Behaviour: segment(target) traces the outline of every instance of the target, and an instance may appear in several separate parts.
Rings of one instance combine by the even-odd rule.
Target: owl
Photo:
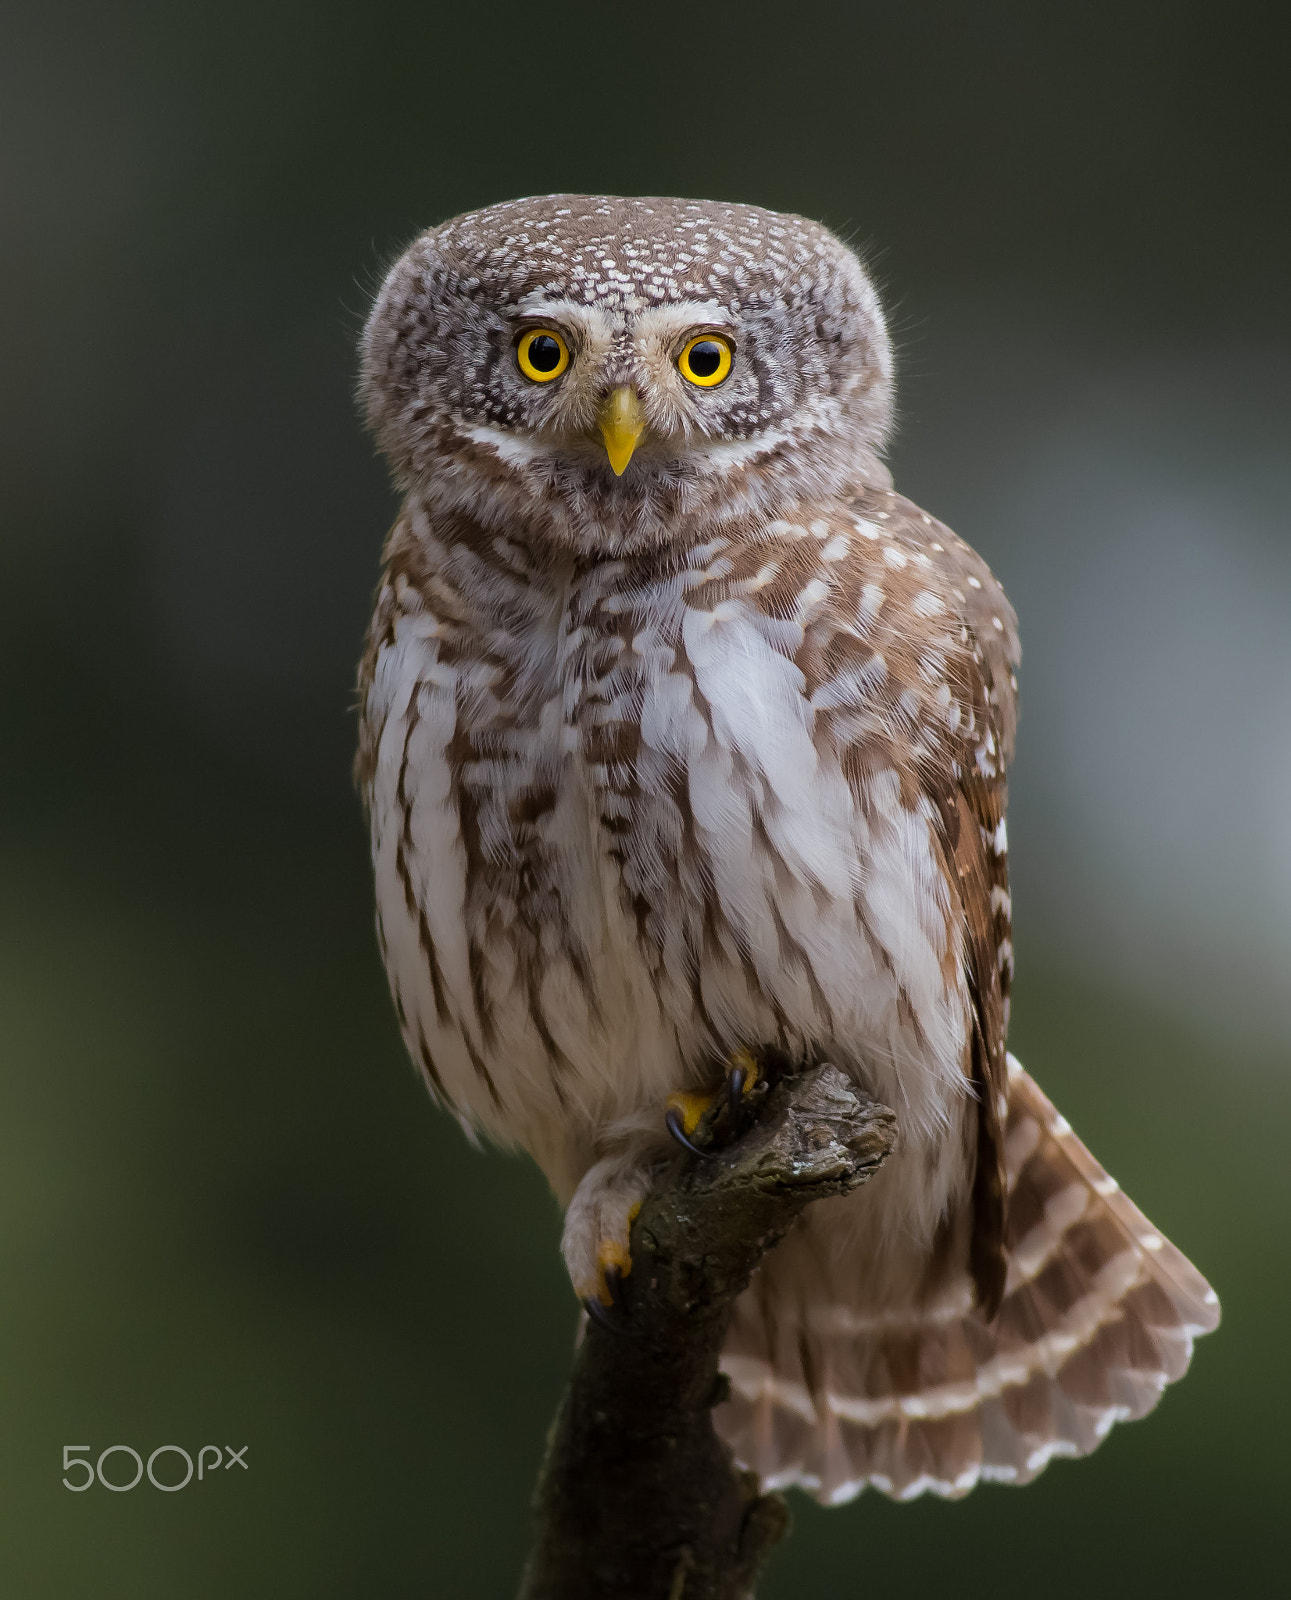
[[[369,816],[379,941],[402,1034],[433,1095],[471,1131],[532,1154],[564,1209],[563,1254],[575,1292],[601,1314],[631,1314],[630,1222],[654,1178],[717,1092],[741,1096],[768,1063],[832,1062],[897,1114],[899,1149],[862,1191],[815,1206],[764,1260],[736,1307],[722,1361],[731,1389],[715,1418],[736,1456],[770,1487],[797,1484],[831,1504],[872,1485],[897,1498],[962,1495],[980,1480],[1029,1481],[1055,1456],[1089,1453],[1117,1419],[1141,1417],[1188,1364],[1194,1337],[1217,1326],[1218,1301],[1201,1276],[1125,1197],[1006,1048],[1012,953],[1005,811],[1019,653],[1014,612],[985,563],[944,525],[895,492],[882,458],[893,409],[893,353],[877,295],[856,254],[820,224],[746,205],[555,194],[496,205],[451,220],[419,237],[385,278],[361,342],[361,398],[401,494],[360,673],[359,782]]]

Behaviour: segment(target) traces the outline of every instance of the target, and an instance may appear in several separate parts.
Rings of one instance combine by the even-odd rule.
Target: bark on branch
[[[788,1510],[780,1495],[762,1495],[753,1474],[739,1471],[713,1428],[711,1409],[727,1392],[717,1364],[733,1305],[759,1261],[810,1203],[855,1189],[875,1172],[896,1144],[893,1112],[866,1097],[839,1070],[825,1064],[761,1089],[763,1103],[753,1128],[710,1160],[683,1157],[651,1190],[633,1227],[623,1332],[589,1324],[551,1434],[536,1496],[537,1536],[521,1588],[521,1600],[741,1600],[751,1594],[761,1562],[787,1529]],[[719,1108],[697,1137],[721,1133],[728,1112]]]

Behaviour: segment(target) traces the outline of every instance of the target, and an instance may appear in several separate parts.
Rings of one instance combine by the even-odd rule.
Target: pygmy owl
[[[733,1392],[716,1417],[737,1456],[771,1485],[797,1483],[831,1503],[873,1484],[895,1496],[963,1494],[980,1479],[1028,1481],[1055,1455],[1088,1453],[1116,1420],[1141,1416],[1188,1364],[1194,1337],[1217,1326],[1217,1296],[1106,1175],[1005,1046],[1012,964],[1005,814],[1019,651],[1014,613],[986,564],[945,526],[894,492],[881,458],[892,412],[892,351],[877,296],[857,256],[826,229],[799,217],[730,204],[562,195],[496,204],[424,233],[389,272],[363,336],[361,389],[370,425],[402,492],[362,668],[359,778],[370,818],[379,939],[403,1035],[433,1094],[469,1128],[533,1154],[565,1209],[563,1252],[577,1294],[608,1306],[630,1271],[629,1224],[656,1171],[732,1063],[832,1061],[897,1114],[899,1150],[862,1191],[815,1207],[765,1260],[738,1304],[723,1359]]]

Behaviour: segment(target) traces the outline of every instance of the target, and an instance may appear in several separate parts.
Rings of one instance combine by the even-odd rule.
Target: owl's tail
[[[717,1425],[739,1458],[771,1487],[799,1484],[825,1503],[841,1503],[871,1484],[897,1499],[928,1492],[958,1498],[981,1480],[1027,1483],[1055,1456],[1091,1452],[1116,1421],[1141,1417],[1188,1367],[1194,1339],[1218,1326],[1218,1298],[1187,1259],[1157,1232],[1105,1173],[1019,1064],[1010,1056],[1010,1108],[1005,1141],[1009,1183],[1008,1278],[1000,1315],[988,1324],[973,1310],[968,1270],[956,1271],[939,1292],[915,1305],[867,1304],[866,1258],[856,1253],[831,1256],[808,1226],[782,1241],[739,1302],[721,1365],[731,1378],[732,1398],[716,1411]]]

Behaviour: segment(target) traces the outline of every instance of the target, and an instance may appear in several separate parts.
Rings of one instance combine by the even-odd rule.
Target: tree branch
[[[825,1064],[759,1089],[762,1107],[754,1127],[710,1160],[683,1157],[653,1188],[633,1226],[622,1333],[590,1323],[551,1434],[536,1496],[537,1538],[521,1588],[521,1600],[741,1600],[751,1594],[758,1568],[787,1528],[788,1511],[780,1495],[761,1495],[754,1474],[738,1470],[712,1424],[711,1409],[728,1391],[717,1364],[734,1303],[759,1261],[812,1201],[848,1193],[873,1174],[896,1145],[894,1114],[864,1095],[837,1069]],[[719,1106],[701,1123],[697,1138],[719,1134],[730,1112]]]

